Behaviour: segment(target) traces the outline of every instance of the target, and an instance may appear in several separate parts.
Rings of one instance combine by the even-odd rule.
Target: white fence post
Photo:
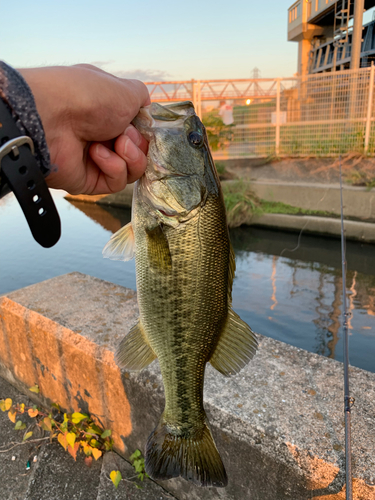
[[[201,89],[201,84],[200,80],[197,80],[196,84],[197,90],[197,103],[196,112],[199,118],[202,119],[202,114]]]
[[[368,99],[367,116],[366,122],[365,141],[364,149],[365,153],[367,153],[369,144],[369,141],[371,129],[371,121],[373,98],[374,76],[374,71],[375,67],[372,61],[370,74],[369,91]]]
[[[192,83],[192,99],[195,110],[197,111],[197,93],[196,82],[193,78],[191,81]]]
[[[279,154],[280,138],[280,94],[281,82],[279,77],[277,80],[277,88],[276,109],[276,139],[275,150],[277,156]]]

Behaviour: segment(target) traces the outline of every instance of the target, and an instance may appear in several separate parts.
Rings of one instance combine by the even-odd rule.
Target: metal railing
[[[375,68],[368,68],[310,75],[301,77],[270,79],[181,81],[175,82],[147,82],[152,101],[164,103],[173,101],[192,100],[198,113],[214,138],[221,136],[222,140],[212,142],[220,148],[213,151],[215,158],[247,158],[265,156],[334,156],[351,152],[365,153],[371,155],[375,155],[375,125],[374,86]],[[218,108],[222,100],[233,106],[233,123],[227,126],[222,123]]]

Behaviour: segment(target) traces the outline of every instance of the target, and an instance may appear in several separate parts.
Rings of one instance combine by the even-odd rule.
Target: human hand
[[[18,70],[28,83],[34,95],[36,105],[42,121],[51,158],[52,172],[45,178],[49,187],[63,189],[72,194],[107,194],[123,190],[127,183],[135,182],[144,172],[147,164],[146,158],[148,143],[130,123],[139,111],[140,107],[150,104],[150,100],[146,86],[141,81],[121,79],[90,65],[78,65],[67,67],[47,67]]]

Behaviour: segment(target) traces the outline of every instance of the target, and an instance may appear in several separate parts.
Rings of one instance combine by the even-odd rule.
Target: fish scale
[[[196,221],[182,230],[177,231],[172,228],[165,228],[165,236],[168,241],[172,262],[172,269],[166,273],[161,273],[156,269],[149,266],[150,257],[147,236],[141,221],[135,230],[135,238],[137,242],[136,259],[138,299],[143,324],[149,343],[159,360],[166,392],[166,408],[164,414],[166,420],[171,414],[175,420],[181,419],[192,426],[198,421],[205,422],[205,416],[203,408],[203,382],[205,365],[216,342],[215,334],[219,323],[225,321],[227,309],[227,291],[229,252],[229,245],[220,241],[227,230],[213,197],[209,198]],[[135,217],[147,224],[147,218],[142,213],[145,209],[136,202]],[[181,356],[180,350],[190,349],[185,356]],[[199,233],[202,245],[195,245]],[[138,269],[148,269],[148,272],[138,272]]]

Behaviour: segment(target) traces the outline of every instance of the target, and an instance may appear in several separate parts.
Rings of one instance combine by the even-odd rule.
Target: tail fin
[[[180,476],[200,486],[226,487],[228,481],[225,469],[207,423],[204,423],[203,428],[189,435],[181,435],[161,419],[159,424],[148,438],[146,449],[145,468],[148,475],[153,479],[163,480]]]

